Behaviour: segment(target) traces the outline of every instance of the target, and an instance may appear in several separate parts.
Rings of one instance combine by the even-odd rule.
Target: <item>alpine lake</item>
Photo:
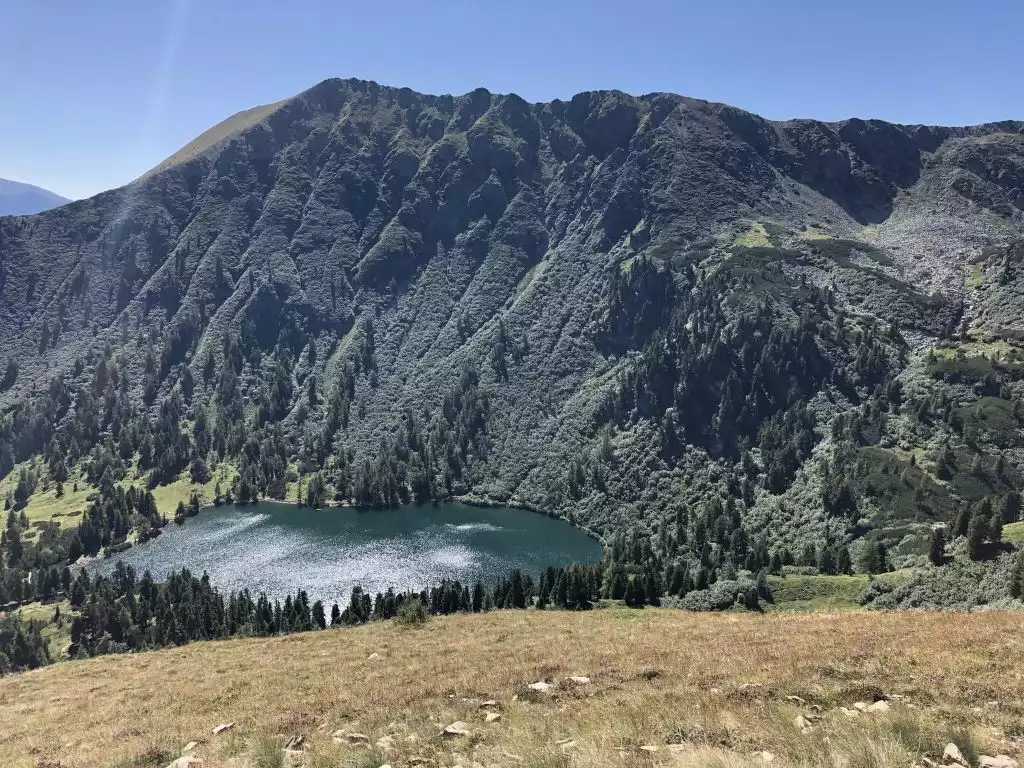
[[[471,585],[478,580],[490,585],[517,568],[537,578],[546,567],[600,561],[603,551],[600,543],[566,521],[526,510],[468,505],[455,501],[378,510],[360,510],[348,507],[314,509],[276,502],[208,507],[182,524],[169,523],[160,536],[88,566],[95,573],[111,574],[118,561],[132,565],[139,576],[147,569],[157,581],[184,567],[196,575],[208,573],[212,583],[225,593],[248,588],[254,597],[259,591],[278,599],[304,588],[312,598],[346,605],[353,587],[360,586],[372,594],[388,590],[425,589],[447,578]]]

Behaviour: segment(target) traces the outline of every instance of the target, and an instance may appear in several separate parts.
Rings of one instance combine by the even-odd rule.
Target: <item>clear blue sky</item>
[[[532,101],[567,98],[582,90],[614,87],[633,93],[670,91],[736,105],[771,118],[810,117],[832,120],[858,115],[911,123],[966,124],[1024,116],[1024,0],[475,0],[336,0],[329,2],[257,0],[0,0],[0,176],[34,183],[70,197],[83,197],[130,181],[213,124],[238,110],[288,97],[330,76],[358,77],[432,93],[461,93],[481,85],[495,92],[515,92]]]

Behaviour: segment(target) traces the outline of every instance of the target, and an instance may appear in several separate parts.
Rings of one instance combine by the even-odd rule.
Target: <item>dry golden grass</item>
[[[286,100],[271,104],[257,106],[237,113],[210,128],[149,171],[143,174],[141,180],[189,161],[257,124],[268,117],[285,104]]]
[[[763,764],[757,753],[770,750],[776,765],[907,768],[955,739],[963,749],[1015,754],[1023,712],[1022,618],[997,612],[967,615],[848,613],[694,615],[668,610],[611,610],[580,613],[527,611],[435,618],[419,629],[389,623],[276,638],[200,643],[166,651],[66,663],[0,680],[0,750],[6,766],[166,766],[190,740],[207,765],[281,765],[284,740],[301,732],[309,747],[300,758],[308,766],[406,766],[419,756],[434,765],[533,766],[734,766]],[[848,718],[837,709],[884,693],[895,696],[890,713]],[[370,747],[334,744],[331,734],[340,728],[368,735]],[[500,703],[501,720],[487,725],[475,700],[493,698]],[[441,727],[457,719],[469,724],[470,737],[440,738]],[[552,694],[528,694],[524,685],[542,679],[557,682]],[[802,734],[793,721],[801,713],[812,716],[821,709],[812,731]],[[373,744],[389,733],[395,746],[384,755]],[[588,675],[593,681],[576,687],[564,683],[569,675]],[[231,732],[212,736],[213,726],[234,721]],[[741,691],[746,682],[763,686]]]

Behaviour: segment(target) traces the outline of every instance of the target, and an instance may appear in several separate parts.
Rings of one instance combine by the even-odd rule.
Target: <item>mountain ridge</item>
[[[70,200],[36,185],[0,178],[0,216],[9,215],[30,215],[54,208],[71,202]]]

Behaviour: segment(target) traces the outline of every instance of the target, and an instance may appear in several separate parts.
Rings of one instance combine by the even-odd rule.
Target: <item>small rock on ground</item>
[[[1001,755],[991,756],[983,755],[979,757],[979,764],[980,768],[1018,768],[1018,761],[1006,755]]]
[[[570,676],[568,679],[570,682],[576,685],[586,685],[591,682],[591,678],[586,676]]]
[[[394,749],[394,738],[390,735],[384,735],[375,742],[377,748],[383,752],[389,752]]]
[[[198,766],[203,764],[203,760],[199,758],[190,756],[183,756],[175,760],[166,767],[169,768],[190,768],[194,766]]]
[[[950,742],[945,747],[943,753],[943,761],[948,762],[954,762],[964,766],[970,765],[959,748],[955,743]]]
[[[378,660],[382,657],[379,653],[375,652],[372,653],[367,656],[367,660]]]
[[[450,724],[443,729],[443,734],[447,736],[467,736],[471,734],[467,724],[462,721],[457,721]]]
[[[198,747],[198,742],[194,741],[191,741],[183,747],[182,751],[183,755],[184,755],[192,751]]]
[[[478,705],[480,709],[499,707],[499,702],[492,699],[481,701]]]
[[[539,681],[528,685],[528,689],[536,692],[543,693],[548,692],[552,689],[552,685],[548,683],[543,681]]]
[[[865,711],[871,713],[882,713],[889,712],[891,708],[887,701],[879,700],[866,707]]]
[[[213,735],[218,735],[225,732],[230,731],[234,726],[234,721],[229,723],[223,723],[218,725],[214,727],[212,731]]]
[[[492,723],[501,720],[501,714],[496,712],[487,712],[485,718],[485,723]]]

